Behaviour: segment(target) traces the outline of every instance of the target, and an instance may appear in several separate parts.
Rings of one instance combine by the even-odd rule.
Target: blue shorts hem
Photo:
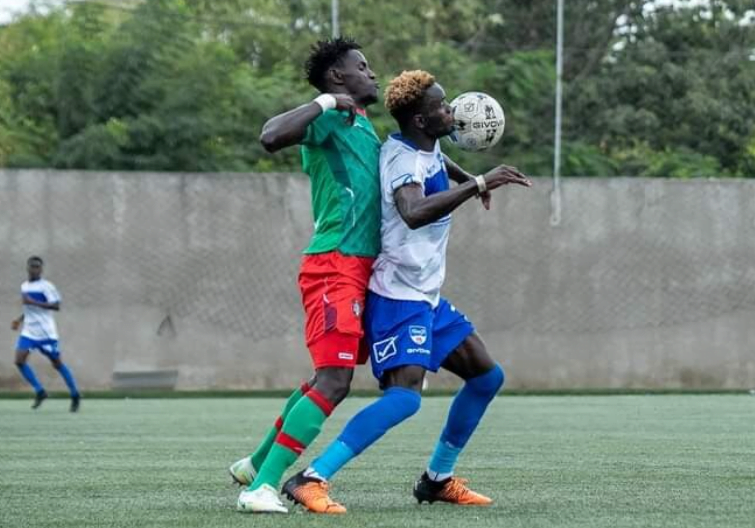
[[[368,296],[365,317],[365,330],[368,343],[370,347],[373,375],[379,380],[383,377],[385,371],[404,366],[418,366],[436,373],[446,359],[474,330],[472,323],[448,301],[442,298],[436,308],[423,301],[404,301],[389,299],[370,292]]]
[[[60,356],[59,341],[54,339],[40,340],[36,340],[23,336],[19,336],[16,345],[16,351],[38,351],[44,355],[51,359],[56,359]]]

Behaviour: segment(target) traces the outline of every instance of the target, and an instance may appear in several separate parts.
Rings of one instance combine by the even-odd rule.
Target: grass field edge
[[[507,397],[536,396],[605,396],[614,395],[618,396],[635,395],[754,395],[755,390],[746,388],[730,389],[666,388],[575,388],[573,389],[511,389],[502,391],[498,396]],[[136,398],[142,399],[219,398],[282,398],[290,395],[290,389],[282,390],[207,390],[102,390],[82,392],[83,397],[89,399],[113,399]],[[16,391],[0,390],[0,399],[30,399],[33,395],[27,391]],[[424,397],[445,397],[455,394],[455,389],[431,389],[423,392]],[[381,393],[376,390],[355,389],[350,392],[351,397],[375,397]],[[71,398],[67,392],[55,391],[49,393],[51,398]]]

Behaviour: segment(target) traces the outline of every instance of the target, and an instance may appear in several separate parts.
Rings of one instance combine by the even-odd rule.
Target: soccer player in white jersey
[[[70,412],[78,412],[81,398],[71,371],[62,361],[58,343],[58,334],[53,312],[59,311],[61,298],[55,286],[50,282],[42,278],[43,262],[40,257],[32,256],[27,261],[28,280],[21,285],[21,294],[23,306],[23,314],[12,322],[11,327],[15,330],[22,329],[16,345],[15,363],[22,375],[34,389],[35,397],[32,409],[38,408],[49,395],[38,381],[32,368],[27,362],[30,351],[37,350],[49,359],[64,380],[69,390],[71,398]]]
[[[458,457],[476,428],[488,405],[503,385],[505,372],[490,356],[470,321],[439,293],[445,277],[446,254],[452,211],[469,199],[481,195],[489,206],[489,191],[510,183],[530,187],[531,181],[514,168],[502,165],[481,176],[470,176],[441,153],[439,139],[453,132],[454,119],[442,88],[428,72],[408,71],[392,80],[385,93],[385,105],[399,124],[400,133],[392,135],[381,148],[380,173],[382,192],[381,252],[373,266],[365,313],[366,338],[371,350],[372,370],[384,391],[383,396],[353,417],[336,440],[307,469],[291,478],[282,489],[287,496],[312,511],[323,513],[343,513],[347,510],[328,496],[328,482],[337,471],[394,427],[417,412],[421,403],[420,392],[425,373],[443,368],[464,379],[464,384],[453,400],[445,425],[426,470],[415,484],[413,494],[420,503],[440,501],[465,505],[488,505],[491,499],[468,488],[465,480],[454,476],[454,468]],[[460,184],[451,189],[449,178]]]

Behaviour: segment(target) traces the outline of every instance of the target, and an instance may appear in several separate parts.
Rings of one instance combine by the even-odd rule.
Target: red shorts
[[[299,276],[299,282],[305,314],[305,337],[315,368],[332,367],[354,367],[357,363],[364,364],[367,358],[366,350],[360,351],[360,341],[364,334],[362,323],[362,314],[364,309],[367,287],[374,258],[347,256],[335,251],[321,254],[305,255],[302,260]]]

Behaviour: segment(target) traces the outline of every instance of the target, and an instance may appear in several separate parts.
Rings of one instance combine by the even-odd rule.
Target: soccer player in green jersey
[[[272,118],[264,125],[260,140],[267,151],[272,152],[294,145],[301,145],[302,165],[311,182],[314,233],[302,259],[299,282],[305,313],[305,335],[315,372],[313,378],[289,397],[280,416],[255,451],[232,465],[229,470],[236,481],[248,487],[240,493],[236,508],[243,512],[287,512],[277,491],[283,474],[318,435],[325,420],[348,393],[355,365],[367,360],[367,353],[360,357],[360,342],[363,335],[362,314],[372,264],[380,249],[380,205],[379,164],[380,142],[364,109],[378,100],[378,83],[358,44],[352,39],[338,38],[319,42],[314,46],[305,66],[308,80],[321,94],[311,102]]]
[[[334,442],[304,471],[287,480],[282,493],[314,513],[343,514],[347,508],[328,497],[329,482],[340,469],[376,442],[387,432],[419,411],[421,400],[420,390],[426,371],[446,370],[464,379],[464,384],[453,400],[445,426],[426,471],[415,484],[414,495],[419,501],[439,501],[462,505],[489,505],[493,500],[472,490],[453,473],[457,460],[504,381],[503,369],[492,358],[468,318],[440,294],[446,271],[446,252],[454,209],[476,196],[508,184],[531,186],[530,180],[516,169],[503,165],[451,188],[452,170],[443,155],[439,140],[454,130],[453,111],[445,99],[445,91],[427,71],[404,71],[391,81],[385,94],[386,107],[397,121],[400,131],[387,139],[381,150],[380,165],[382,192],[382,249],[373,267],[365,314],[366,342],[370,345],[373,375],[379,380],[383,395],[354,416]]]

